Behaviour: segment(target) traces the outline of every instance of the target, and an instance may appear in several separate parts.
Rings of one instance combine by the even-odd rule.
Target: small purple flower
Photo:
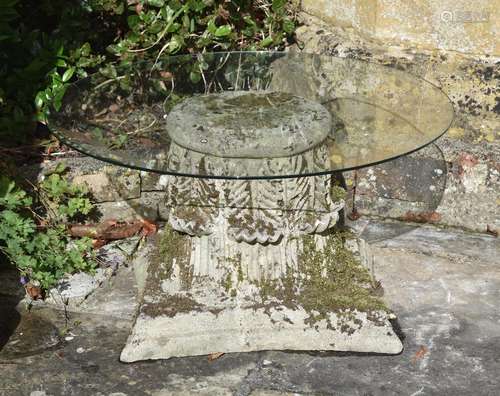
[[[29,280],[28,276],[24,275],[20,277],[20,282],[22,285],[26,285],[29,281]]]

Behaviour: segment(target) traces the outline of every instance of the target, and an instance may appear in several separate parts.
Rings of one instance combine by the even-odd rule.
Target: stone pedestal
[[[123,362],[207,354],[218,352],[242,352],[273,349],[284,350],[322,350],[368,352],[396,354],[403,348],[388,319],[390,315],[375,291],[370,273],[370,254],[365,244],[348,233],[334,229],[344,202],[337,194],[342,190],[327,175],[295,179],[238,181],[196,179],[171,176],[166,188],[171,206],[170,224],[159,236],[149,257],[148,275],[143,290],[142,302],[134,327],[121,356]]]
[[[328,161],[328,151],[322,141],[330,138],[331,116],[321,105],[288,94],[240,92],[191,97],[173,109],[166,119],[171,140],[168,169],[201,177],[167,176],[164,182],[170,209],[168,226],[151,257],[142,297],[142,303],[133,329],[120,358],[126,362],[224,352],[243,352],[269,349],[290,350],[329,350],[386,353],[399,353],[403,347],[388,321],[388,311],[374,290],[372,279],[366,265],[369,260],[364,244],[334,229],[344,205],[342,182],[329,175],[320,175]],[[244,115],[234,113],[235,106],[240,110],[243,103],[247,104]],[[261,179],[237,180],[240,175],[252,175]],[[286,178],[310,173],[316,176]]]

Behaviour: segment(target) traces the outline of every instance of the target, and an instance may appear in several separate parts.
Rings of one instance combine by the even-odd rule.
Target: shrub
[[[0,176],[0,249],[19,270],[21,275],[38,282],[43,289],[48,289],[56,283],[64,274],[79,271],[92,271],[95,266],[92,253],[92,242],[87,238],[71,239],[66,232],[65,222],[69,219],[88,214],[92,208],[85,189],[69,184],[62,175],[64,168],[59,167],[56,172],[50,175],[35,189],[36,193],[31,196],[24,190],[19,188],[15,182],[5,176]]]
[[[34,128],[35,112],[39,120],[44,118],[45,105],[52,103],[58,108],[67,85],[71,79],[84,76],[100,67],[104,69],[111,63],[130,63],[137,59],[154,59],[160,55],[215,50],[248,49],[280,49],[292,40],[296,22],[294,16],[295,4],[290,0],[152,0],[82,0],[69,4],[62,0],[40,0],[34,3],[15,0],[3,0],[0,10],[0,43],[2,47],[0,54],[0,137],[4,142],[19,143],[29,139]]]

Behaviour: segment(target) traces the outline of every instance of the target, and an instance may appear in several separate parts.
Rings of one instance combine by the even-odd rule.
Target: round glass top
[[[163,57],[154,62],[139,62],[108,68],[72,84],[67,89],[60,108],[51,110],[48,119],[48,127],[62,142],[87,155],[125,167],[166,174],[209,178],[248,179],[298,177],[345,171],[384,162],[415,151],[432,142],[446,132],[454,117],[453,107],[447,96],[431,83],[395,68],[347,58],[291,52],[221,52]]]

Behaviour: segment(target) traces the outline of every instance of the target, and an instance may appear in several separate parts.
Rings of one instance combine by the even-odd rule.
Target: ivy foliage
[[[20,274],[40,284],[43,289],[49,289],[65,274],[80,271],[93,271],[95,264],[93,257],[91,240],[87,238],[72,239],[67,235],[65,223],[69,220],[88,215],[92,208],[86,188],[72,185],[64,178],[63,174],[65,167],[59,166],[39,184],[32,197],[24,190],[18,187],[15,182],[4,175],[0,176],[0,251],[19,269]]]

